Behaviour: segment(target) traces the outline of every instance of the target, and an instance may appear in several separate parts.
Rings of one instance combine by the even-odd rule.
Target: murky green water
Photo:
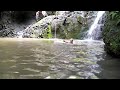
[[[54,40],[50,40],[30,39],[21,39],[4,38],[0,39],[0,79],[51,79],[79,79],[89,79],[108,78],[120,78],[119,71],[120,66],[120,62],[119,60],[115,60],[112,58],[106,55],[104,51],[104,43],[100,41],[91,41],[74,40],[74,44],[63,43],[63,40],[58,39]]]

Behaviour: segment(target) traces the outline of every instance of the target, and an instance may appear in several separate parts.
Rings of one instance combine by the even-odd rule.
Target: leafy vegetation
[[[52,25],[48,25],[48,38],[52,38],[51,26]]]
[[[47,38],[48,39],[53,37],[52,33],[52,29],[51,24],[49,24],[47,30],[45,30],[43,34],[43,38]]]
[[[117,26],[120,22],[120,12],[118,11],[111,11],[109,14],[109,19],[112,20],[116,20],[116,24]]]
[[[103,32],[103,39],[105,43],[105,50],[110,54],[115,56],[119,56],[120,54],[120,12],[118,11],[109,11],[111,12],[107,12],[107,18]]]

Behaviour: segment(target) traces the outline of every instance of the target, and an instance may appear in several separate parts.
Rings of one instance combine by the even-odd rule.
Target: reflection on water
[[[0,79],[4,78],[9,79],[36,79],[89,79],[108,78],[119,78],[119,74],[118,67],[120,67],[120,62],[118,61],[114,61],[113,59],[107,60],[110,58],[104,55],[106,55],[104,51],[104,43],[100,41],[88,41],[76,40],[75,39],[74,44],[63,43],[63,40],[59,39],[44,40],[40,39],[24,39],[18,38],[20,39],[4,38],[0,39]]]

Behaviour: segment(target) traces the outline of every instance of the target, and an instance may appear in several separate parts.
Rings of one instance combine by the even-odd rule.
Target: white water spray
[[[97,28],[98,23],[100,19],[103,15],[105,12],[106,11],[98,11],[97,16],[94,22],[91,26],[89,30],[88,31],[87,37],[88,36],[87,40],[93,40],[92,36],[92,32]]]
[[[24,32],[21,31],[17,32],[18,37],[17,35],[18,38],[23,38],[22,35],[23,37],[23,33]]]

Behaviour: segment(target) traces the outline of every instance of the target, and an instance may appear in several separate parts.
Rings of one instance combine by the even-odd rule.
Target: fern
[[[118,22],[117,20],[116,24],[117,26],[120,22],[120,19],[118,19]]]
[[[117,26],[120,22],[120,12],[118,11],[111,11],[109,15],[110,15],[110,19],[113,20],[117,21],[116,22],[116,24]]]
[[[116,14],[115,12],[111,12],[110,15],[111,19],[115,19],[114,18]]]
[[[119,11],[112,11],[111,13],[110,11],[110,16],[112,20],[115,19],[116,19],[120,18]]]

